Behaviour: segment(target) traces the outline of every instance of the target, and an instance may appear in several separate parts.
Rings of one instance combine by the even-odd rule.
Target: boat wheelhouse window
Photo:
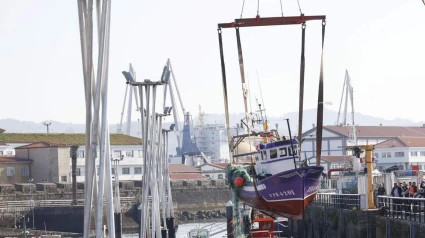
[[[262,159],[262,160],[266,160],[267,156],[266,151],[262,151],[261,155]]]
[[[293,155],[292,150],[292,148],[290,147],[288,147],[288,154],[292,156]],[[297,150],[295,146],[294,147],[294,155],[297,155]]]
[[[271,149],[270,152],[270,158],[272,159],[277,158],[277,150],[275,149]]]
[[[280,157],[288,156],[287,155],[287,150],[284,146],[284,148],[280,148],[279,151]]]
[[[259,156],[257,154],[255,157],[256,162],[257,161],[259,161]]]

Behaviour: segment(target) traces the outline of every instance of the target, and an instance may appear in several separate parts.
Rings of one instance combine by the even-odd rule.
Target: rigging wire
[[[283,11],[282,0],[280,0],[280,4],[281,12],[282,17],[284,17]],[[425,0],[424,0],[424,1],[425,1]]]
[[[263,106],[263,111],[265,108],[265,106],[262,92],[261,87],[260,80],[259,82],[258,70],[256,70],[257,80],[259,85],[260,93],[261,98]],[[264,111],[265,117],[266,122],[267,120],[267,118],[266,111]]]
[[[243,0],[242,8],[240,16],[241,20],[242,19],[244,8],[245,0]]]
[[[259,12],[260,0],[257,0],[257,16],[259,16]]]
[[[303,14],[301,8],[299,0],[297,0],[298,5],[300,13],[301,14]]]

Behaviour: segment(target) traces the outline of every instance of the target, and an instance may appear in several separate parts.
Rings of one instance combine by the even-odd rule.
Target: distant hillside
[[[46,132],[46,127],[40,122],[21,121],[13,119],[0,119],[0,128],[4,129],[8,132],[23,133],[35,133]],[[378,125],[382,124],[386,126],[420,126],[425,123],[425,122],[416,123],[407,119],[402,119],[388,120],[381,118],[355,113],[356,124],[361,125]],[[268,118],[270,128],[276,128],[275,124],[278,124],[278,128],[281,133],[287,134],[287,126],[285,118],[289,118],[291,129],[293,135],[297,134],[298,122],[298,112],[291,112],[285,114],[280,117],[272,117]],[[50,128],[50,132],[55,133],[84,133],[85,129],[84,124],[63,123],[63,122],[52,121]],[[313,124],[316,124],[316,109],[304,110],[303,131],[305,131],[312,128]],[[204,117],[204,124],[226,123],[224,114],[206,114]],[[335,125],[338,113],[335,111],[324,109],[324,125]],[[235,113],[230,115],[230,126],[235,127],[244,117],[244,113]],[[133,121],[131,127],[131,136],[141,137],[140,132],[140,125],[137,121]],[[169,149],[170,153],[175,153],[175,149],[177,146],[176,135],[170,134]],[[113,123],[110,127],[110,133],[116,133],[117,129],[117,125]],[[194,116],[193,121],[194,126],[198,123],[198,118]],[[171,123],[165,123],[163,128],[168,128]],[[351,119],[347,121],[351,124]]]

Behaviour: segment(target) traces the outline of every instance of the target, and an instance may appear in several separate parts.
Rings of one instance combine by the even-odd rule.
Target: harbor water
[[[218,222],[214,223],[198,223],[182,224],[178,226],[178,229],[176,235],[177,238],[185,238],[187,237],[187,233],[192,229],[197,228],[204,228],[209,230],[210,232],[210,238],[219,238],[226,237],[226,223],[224,222]],[[123,237],[128,238],[137,238],[140,236],[137,234],[124,234]]]

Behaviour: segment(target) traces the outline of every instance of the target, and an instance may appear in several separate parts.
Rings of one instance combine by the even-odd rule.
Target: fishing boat
[[[300,160],[298,147],[299,143],[296,138],[280,138],[277,136],[270,136],[271,132],[259,133],[261,137],[268,133],[270,137],[265,137],[268,142],[259,144],[254,152],[241,154],[233,154],[234,163],[228,167],[228,177],[233,188],[237,190],[237,194],[240,199],[250,206],[259,210],[266,211],[266,214],[273,216],[291,217],[296,219],[302,217],[305,208],[314,198],[320,187],[323,169],[325,169],[321,166],[308,166],[308,160]]]
[[[323,114],[323,51],[326,15],[306,16],[302,14],[298,16],[261,18],[257,12],[256,18],[241,18],[229,23],[218,23],[218,33],[222,73],[222,77],[226,122],[226,127],[229,128],[229,117],[227,84],[222,35],[222,28],[234,28],[236,32],[236,37],[245,111],[245,121],[243,125],[247,127],[248,134],[229,137],[230,152],[232,160],[227,169],[227,176],[234,195],[248,205],[272,217],[281,216],[299,220],[303,217],[305,208],[311,203],[319,189],[323,170],[324,168],[320,165],[322,146]],[[248,91],[246,85],[244,64],[240,33],[240,28],[247,27],[252,27],[286,25],[294,25],[299,24],[302,30],[300,84],[298,134],[297,138],[292,137],[288,120],[289,138],[279,136],[276,130],[269,130],[267,119],[262,118],[261,123],[263,127],[260,132],[254,132],[251,127],[255,121],[250,118],[247,99]],[[322,52],[317,107],[316,164],[310,167],[308,158],[301,158],[302,133],[305,59],[304,58],[306,21],[322,20]],[[238,154],[237,147],[244,139],[254,136],[261,137],[263,141],[257,145],[254,150],[247,153]],[[286,102],[290,103],[290,99],[282,99],[276,95],[283,108]]]

